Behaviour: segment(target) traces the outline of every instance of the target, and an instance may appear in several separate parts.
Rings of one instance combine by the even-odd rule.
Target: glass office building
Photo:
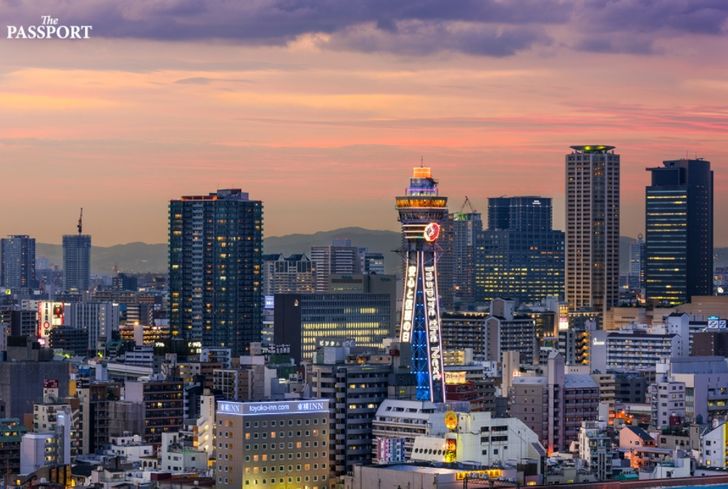
[[[652,180],[646,191],[645,289],[648,301],[656,305],[673,306],[688,302],[693,295],[712,295],[713,251],[713,173],[710,168],[710,162],[700,159],[665,161],[662,167],[650,168]]]
[[[488,228],[483,232],[479,245],[476,278],[479,300],[486,301],[501,298],[516,299],[521,302],[536,302],[548,297],[564,297],[564,232],[552,229],[552,206],[550,198],[534,196],[488,198]]]

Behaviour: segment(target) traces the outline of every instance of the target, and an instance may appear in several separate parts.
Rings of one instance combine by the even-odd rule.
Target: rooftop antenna
[[[424,158],[425,157],[421,156],[421,167],[424,167]]]
[[[83,212],[83,208],[80,209],[80,214],[77,226],[79,236],[80,235],[82,234],[82,226]]]

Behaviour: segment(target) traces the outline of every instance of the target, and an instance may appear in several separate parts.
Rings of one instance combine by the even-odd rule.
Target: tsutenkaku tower
[[[437,241],[441,234],[442,226],[448,217],[447,198],[438,195],[437,181],[433,179],[431,169],[423,166],[415,168],[404,196],[396,196],[396,207],[398,211],[404,240],[405,266],[403,276],[403,295],[400,331],[400,342],[411,347],[411,370],[416,378],[416,394],[418,401],[445,402],[444,367],[438,292],[438,274],[437,270],[438,250]]]

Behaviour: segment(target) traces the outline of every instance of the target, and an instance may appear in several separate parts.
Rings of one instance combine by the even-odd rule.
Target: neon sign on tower
[[[447,198],[438,195],[437,183],[433,178],[429,167],[416,167],[405,194],[395,199],[405,243],[404,256],[405,261],[402,312],[400,327],[400,341],[411,348],[411,369],[416,378],[417,400],[445,403],[445,382],[437,274],[438,240],[441,236],[442,224],[447,217]]]

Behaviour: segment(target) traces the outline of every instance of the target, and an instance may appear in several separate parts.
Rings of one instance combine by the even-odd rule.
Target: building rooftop
[[[541,385],[546,384],[546,378],[538,376],[514,376],[512,380],[512,384],[539,384]]]
[[[728,373],[728,364],[724,357],[716,356],[705,356],[703,357],[678,357],[670,360],[671,365],[670,369],[672,374],[711,374]]]
[[[570,148],[578,152],[585,153],[605,153],[614,149],[615,149],[615,146],[603,145],[577,145],[573,146],[570,146]]]
[[[598,388],[598,385],[590,375],[586,374],[566,374],[564,377],[564,383],[565,387],[578,388]]]
[[[417,472],[435,474],[454,474],[459,472],[458,470],[444,467],[435,467],[426,465],[408,464],[398,464],[396,465],[389,465],[384,467],[391,470],[395,470],[405,472]]]
[[[644,441],[654,442],[654,439],[647,431],[640,427],[628,425],[623,428],[631,431],[640,438]]]

